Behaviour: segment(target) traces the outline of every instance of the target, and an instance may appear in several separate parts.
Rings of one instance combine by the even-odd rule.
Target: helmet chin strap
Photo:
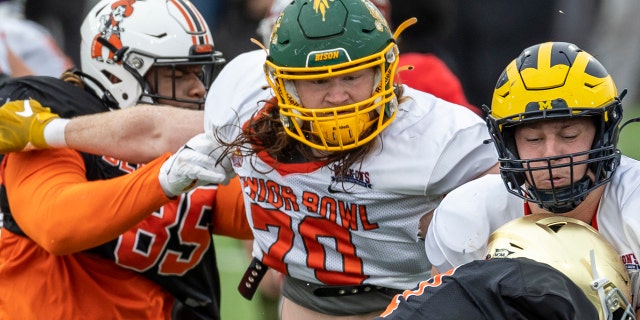
[[[593,183],[586,173],[583,178],[577,182],[565,187],[562,187],[545,190],[534,189],[532,186],[529,186],[529,193],[533,196],[537,197],[539,201],[538,206],[555,214],[560,214],[568,212],[574,209],[586,198],[586,194],[578,197],[572,197],[572,195],[578,195],[583,193],[591,187]],[[560,203],[557,201],[563,201]]]
[[[109,91],[98,81],[94,78],[80,70],[73,70],[73,73],[81,77],[86,82],[90,82],[94,87],[88,86],[97,96],[99,96],[102,101],[105,105],[111,109],[120,109],[119,104],[113,96],[110,91]],[[96,89],[102,91],[100,92],[96,92]]]
[[[600,278],[597,269],[595,255],[593,248],[590,252],[590,260],[592,272],[592,276],[594,280],[589,284],[593,291],[597,291],[603,313],[606,319],[610,319],[607,316],[607,312],[608,308],[606,302],[606,298],[604,290],[604,286],[610,282],[607,278]]]

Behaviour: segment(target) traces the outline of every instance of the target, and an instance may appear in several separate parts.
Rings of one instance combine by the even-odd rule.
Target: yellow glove
[[[6,103],[0,107],[0,154],[11,152],[21,151],[36,148],[48,148],[44,136],[44,127],[51,121],[59,116],[51,112],[50,108],[41,106],[41,104],[35,100],[17,100]]]

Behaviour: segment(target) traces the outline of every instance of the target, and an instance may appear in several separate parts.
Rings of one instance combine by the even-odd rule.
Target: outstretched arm
[[[169,199],[201,185],[227,183],[226,171],[221,168],[215,169],[215,159],[208,157],[203,141],[204,133],[190,141],[173,156],[166,154],[129,174],[125,174],[116,178],[88,181],[86,176],[85,159],[77,152],[70,149],[44,150],[9,154],[4,160],[3,179],[11,214],[26,234],[48,251],[57,254],[67,254],[87,249],[115,238],[144,219],[155,210],[168,203]]]
[[[192,137],[203,131],[204,111],[181,109],[167,106],[149,105],[143,105],[116,111],[73,118],[64,129],[64,138],[67,146],[85,152],[111,156],[123,160],[136,163],[145,163],[157,157],[165,152],[174,152]]]
[[[203,131],[204,112],[157,105],[143,105],[110,112],[81,116],[71,119],[61,119],[48,108],[41,106],[36,100],[17,100],[6,103],[0,109],[0,153],[12,152],[32,149],[69,147],[88,153],[111,156],[128,162],[145,163],[166,152],[174,152],[192,137]]]
[[[115,238],[120,234],[134,226],[158,208],[170,201],[163,191],[158,180],[159,170],[166,156],[148,164],[133,173],[112,179],[87,182],[82,158],[77,152],[67,149],[58,149],[8,154],[5,159],[4,178],[9,203],[13,217],[27,235],[49,252],[60,255],[72,253],[90,248]]]

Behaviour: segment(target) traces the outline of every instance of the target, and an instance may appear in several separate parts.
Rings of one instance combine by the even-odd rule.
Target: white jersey
[[[524,215],[524,200],[508,192],[500,175],[494,174],[472,181],[449,193],[436,210],[429,226],[425,243],[426,252],[432,264],[441,272],[471,261],[485,258],[487,241],[491,233],[507,222]],[[640,264],[637,259],[640,253],[640,180],[640,161],[623,156],[620,165],[613,175],[611,181],[606,185],[595,216],[597,229],[615,247],[631,276],[635,301],[640,294],[639,287]]]
[[[248,218],[255,236],[253,255],[272,268],[301,280],[319,284],[338,285],[372,284],[399,289],[412,287],[429,276],[430,266],[418,235],[419,219],[438,205],[444,194],[484,172],[496,163],[497,156],[493,145],[482,142],[489,137],[484,122],[466,108],[448,103],[429,94],[405,87],[405,93],[396,118],[381,134],[384,143],[360,164],[354,165],[343,179],[337,177],[332,164],[314,163],[280,164],[276,171],[272,167],[273,159],[265,154],[249,157],[239,150],[230,159],[235,171],[243,183]],[[257,101],[272,98],[271,90],[258,90],[252,86],[266,85],[262,71],[265,53],[252,52],[238,57],[225,66],[210,90],[205,109],[205,131],[212,136],[220,136],[229,142],[239,135],[239,127],[265,103]]]

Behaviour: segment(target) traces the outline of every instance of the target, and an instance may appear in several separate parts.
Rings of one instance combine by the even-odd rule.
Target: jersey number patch
[[[314,269],[316,278],[323,283],[332,285],[361,284],[367,277],[363,271],[363,262],[356,254],[356,250],[351,238],[351,234],[348,229],[343,228],[331,221],[320,217],[306,217],[299,223],[299,234],[307,251],[307,257],[306,262],[308,267]],[[265,254],[262,262],[282,273],[288,274],[286,264],[284,260],[286,255],[293,247],[295,234],[292,228],[291,218],[286,214],[278,210],[271,210],[263,208],[257,205],[252,205],[252,216],[254,229],[268,231],[269,227],[278,228],[277,239]],[[337,252],[342,256],[342,270],[335,271],[327,270],[327,257],[324,245],[319,241],[321,237],[325,243],[332,242]]]
[[[148,270],[157,264],[159,274],[174,275],[182,275],[195,266],[201,260],[203,255],[211,244],[211,234],[208,228],[209,221],[205,221],[206,217],[210,217],[212,206],[203,204],[213,202],[216,190],[212,188],[197,188],[176,200],[162,207],[136,226],[119,237],[115,253],[116,263],[124,267],[141,272]]]

